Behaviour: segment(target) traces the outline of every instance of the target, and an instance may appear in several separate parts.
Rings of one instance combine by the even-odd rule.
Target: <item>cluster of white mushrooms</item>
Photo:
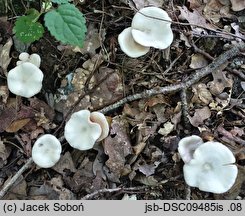
[[[80,111],[73,113],[65,126],[64,136],[70,145],[74,148],[81,150],[87,150],[93,148],[95,142],[101,141],[109,135],[109,124],[104,114],[97,112],[91,112],[87,110],[80,110]],[[15,68],[11,69],[8,73],[7,78],[7,84],[10,91],[19,96],[29,98],[40,92],[42,87],[43,73],[39,68],[42,60],[38,54],[29,54],[24,52],[19,55],[19,59]],[[32,150],[32,157],[34,162],[40,167],[45,168],[49,168],[55,165],[59,161],[62,149],[60,141],[53,135],[49,134],[45,134],[38,138],[34,144]]]
[[[226,146],[219,142],[209,141],[204,143],[202,139],[199,136],[194,135],[187,137],[180,140],[178,148],[178,151],[181,157],[185,164],[183,168],[184,174],[184,178],[186,182],[189,186],[196,187],[203,191],[217,193],[217,194],[226,192],[232,187],[235,182],[238,173],[238,169],[235,164],[235,158],[232,152]]]
[[[159,49],[165,49],[170,46],[173,40],[173,33],[171,27],[171,19],[168,15],[167,12],[157,7],[147,7],[139,10],[135,15],[132,20],[131,27],[126,28],[119,34],[118,39],[119,44],[121,49],[124,53],[130,57],[135,58],[139,57],[146,54],[150,49],[152,47]]]
[[[72,147],[81,150],[87,150],[92,149],[96,142],[100,141],[107,137],[109,133],[109,126],[108,122],[106,118],[103,113],[97,112],[91,112],[87,110],[80,110],[80,111],[73,113],[68,121],[65,126],[64,134],[65,138]],[[53,135],[49,134],[45,134],[36,140],[32,149],[32,157],[34,162],[40,167],[44,168],[48,168],[53,166],[59,161],[61,152],[61,144],[59,140]]]

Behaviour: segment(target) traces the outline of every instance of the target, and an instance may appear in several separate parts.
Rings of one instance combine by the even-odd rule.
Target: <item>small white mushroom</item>
[[[74,148],[81,150],[87,150],[93,148],[93,147],[95,143],[99,138],[101,136],[102,130],[99,124],[91,121],[90,116],[90,111],[86,110],[80,110],[80,111],[73,113],[68,121],[65,126],[64,135],[69,144]]]
[[[15,94],[24,97],[29,98],[40,92],[40,91],[42,87],[43,74],[41,70],[36,66],[33,64],[29,62],[24,62],[9,71],[7,77],[7,84],[10,91]]]
[[[168,15],[167,12],[157,7],[147,7],[139,10],[135,15],[132,20],[132,25],[131,23],[132,31],[132,36],[137,43],[143,46],[148,47],[152,47],[160,49],[165,49],[170,46],[173,40],[173,34],[171,28],[171,19]],[[163,20],[167,20],[168,21],[163,21]]]
[[[198,148],[202,143],[203,145],[203,141],[201,137],[194,135],[187,137],[181,139],[178,144],[178,151],[182,159],[185,163],[188,163],[192,158],[193,160],[193,154],[197,147]]]
[[[90,120],[95,123],[99,124],[102,130],[100,137],[96,140],[99,141],[100,141],[104,139],[108,136],[109,132],[109,125],[107,120],[104,114],[99,112],[92,112],[90,115]]]
[[[45,134],[38,138],[34,144],[32,150],[32,157],[34,162],[40,167],[45,168],[49,168],[53,166],[59,161],[61,152],[62,150],[61,144],[58,139],[54,136],[50,134]]]
[[[38,54],[34,53],[30,55],[28,53],[24,52],[23,52],[21,53],[20,53],[19,57],[19,61],[16,62],[17,66],[25,62],[29,62],[35,65],[39,68],[41,63],[41,58]]]
[[[188,163],[184,164],[184,178],[186,182],[189,186],[196,187],[203,191],[215,193],[223,193],[228,191],[232,187],[235,182],[238,172],[237,166],[235,164],[235,158],[232,152],[224,145],[218,142],[209,141],[199,146],[195,151],[193,155],[193,159]]]
[[[118,37],[118,41],[121,49],[124,53],[130,57],[135,58],[139,57],[146,54],[149,50],[151,48],[144,46],[143,46],[139,44],[133,39],[131,31],[133,29],[130,27],[128,27],[121,32]]]

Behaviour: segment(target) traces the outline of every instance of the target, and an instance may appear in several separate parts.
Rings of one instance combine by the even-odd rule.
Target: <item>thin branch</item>
[[[6,185],[4,185],[0,192],[0,199],[2,199],[8,191],[14,184],[23,173],[32,165],[33,161],[34,160],[30,157],[24,165],[10,180]]]
[[[163,87],[159,87],[141,92],[133,95],[128,96],[116,102],[115,103],[101,109],[99,111],[103,113],[107,113],[118,108],[126,103],[140,99],[147,98],[151,97],[155,95],[160,94],[174,93],[190,87],[204,77],[208,75],[217,69],[226,62],[240,53],[240,50],[244,50],[245,48],[245,44],[241,44],[241,45],[234,46],[233,48],[225,52],[215,59],[214,59],[212,63],[205,67],[196,71],[196,73],[192,75],[189,79],[180,83]]]

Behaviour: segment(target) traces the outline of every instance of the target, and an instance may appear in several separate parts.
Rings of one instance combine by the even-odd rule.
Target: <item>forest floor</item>
[[[53,134],[62,141],[61,159],[54,167],[46,169],[37,167],[33,162],[25,169],[6,192],[1,199],[94,199],[121,200],[125,194],[134,195],[140,200],[161,199],[245,199],[245,59],[245,51],[236,49],[232,55],[226,53],[245,43],[245,11],[243,1],[215,0],[202,1],[198,0],[159,0],[155,1],[147,0],[116,1],[108,0],[79,1],[75,0],[73,2],[86,18],[87,34],[83,48],[73,47],[59,43],[47,30],[42,38],[30,44],[22,44],[15,37],[12,31],[16,17],[24,15],[25,9],[33,7],[39,9],[40,5],[26,0],[18,1],[12,0],[0,17],[0,173],[0,191],[26,163],[31,156],[31,150],[35,140],[43,134]],[[185,182],[183,174],[183,163],[178,152],[178,143],[181,138],[198,134],[204,141],[215,140],[221,142],[231,150],[235,156],[239,172],[235,184],[227,193],[215,194],[202,191],[197,188],[189,187]],[[129,26],[136,11],[149,5],[159,7],[166,11],[173,21],[171,25],[174,35],[174,40],[170,47],[164,50],[151,48],[147,54],[138,58],[130,58],[122,52],[117,39],[122,30]],[[82,109],[104,112],[110,124],[110,132],[108,137],[95,145],[93,149],[85,151],[74,150],[64,138],[64,126],[71,114]],[[8,90],[6,79],[6,72],[15,67],[20,52],[37,53],[41,58],[41,69],[44,74],[43,86],[40,93],[29,99],[17,97]]]

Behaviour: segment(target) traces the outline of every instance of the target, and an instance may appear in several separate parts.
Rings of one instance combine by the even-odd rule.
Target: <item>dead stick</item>
[[[31,166],[33,161],[32,158],[29,158],[22,168],[15,174],[5,186],[1,189],[0,194],[0,199],[2,199],[8,191],[14,184],[23,173],[24,172]]]

